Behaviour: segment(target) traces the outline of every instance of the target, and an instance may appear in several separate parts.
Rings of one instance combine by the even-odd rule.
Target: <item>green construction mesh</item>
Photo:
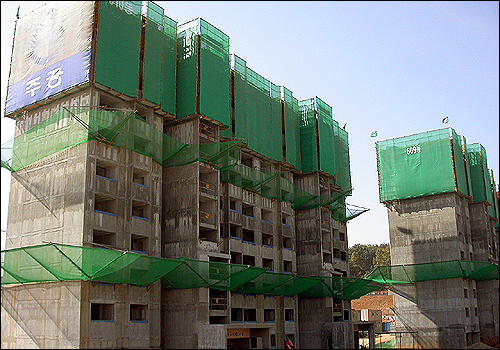
[[[379,283],[389,285],[403,283],[411,283],[453,278],[465,278],[479,280],[490,280],[499,279],[499,265],[486,262],[480,262],[460,260],[447,261],[428,263],[390,266],[382,266],[377,268],[364,278]]]
[[[139,77],[139,62],[141,39],[141,13],[142,1],[115,2],[114,4],[103,0],[100,4],[98,35],[95,63],[95,82],[122,94],[133,98],[137,97]]]
[[[196,102],[197,96],[197,83],[198,39],[198,20],[196,19],[181,25],[178,25],[177,30],[177,89],[176,100],[177,106],[176,117],[180,119],[192,114],[197,113],[197,106]]]
[[[334,129],[339,129],[338,122],[333,119],[333,111],[331,107],[323,101],[316,97],[318,134],[319,144],[319,169],[333,176],[336,176],[336,168],[335,163],[336,157],[334,156],[335,152],[334,139]]]
[[[200,74],[199,89],[200,109],[199,113],[230,127],[230,66],[229,43],[229,37],[225,34],[201,18],[199,31],[200,37]],[[178,94],[183,94],[181,89]]]
[[[283,161],[282,146],[281,107],[279,87],[275,85],[245,65],[243,72],[237,72],[235,75],[235,121],[236,127],[235,134],[236,138],[246,139],[248,148],[264,156],[279,162]],[[241,66],[244,61],[240,59],[239,66]],[[244,79],[240,79],[244,71]]]
[[[227,126],[230,126],[230,70],[229,37],[225,34],[207,22],[200,18],[178,26],[177,40],[178,44],[177,77],[177,118],[183,118],[190,115],[199,114],[206,116]]]
[[[285,137],[286,154],[285,159],[288,164],[295,166],[298,171],[301,171],[300,143],[299,114],[298,100],[293,95],[291,91],[284,87],[283,86],[284,96],[283,94],[284,109]]]
[[[313,172],[318,170],[317,140],[316,135],[316,118],[315,101],[312,97],[311,99],[303,100],[298,102],[300,117],[300,142],[302,173],[308,173]]]
[[[153,2],[147,1],[147,18],[144,55],[143,99],[153,103],[157,106],[161,106],[163,111],[175,116],[175,82],[176,59],[177,23],[164,15],[164,9]]]
[[[237,163],[240,157],[242,142],[237,140],[214,143],[196,144],[188,144],[182,143],[154,128],[132,111],[100,111],[86,109],[64,108],[48,119],[10,141],[2,145],[1,166],[11,171],[16,171],[59,151],[87,141],[95,140],[106,145],[130,150],[150,157],[156,162],[164,167],[171,167],[200,162],[208,164],[221,171],[221,181],[230,183],[269,198],[291,202],[294,209],[305,210],[326,205],[332,212],[332,217],[344,222],[355,217],[346,212],[344,204],[345,195],[350,195],[350,190],[334,195],[312,195],[296,186],[281,173],[258,170]]]
[[[337,129],[334,128],[334,145],[335,167],[336,185],[340,186],[343,190],[351,189],[352,187],[350,168],[349,144],[348,139],[348,133],[344,129],[340,128],[337,123]]]
[[[12,171],[16,171],[50,155],[72,146],[92,140],[97,140],[105,144],[134,151],[150,157],[155,161],[165,167],[169,167],[187,164],[199,161],[209,164],[219,169],[224,169],[233,165],[238,161],[241,148],[241,142],[237,141],[188,145],[177,141],[171,137],[154,128],[132,111],[100,111],[68,108],[61,110],[43,122],[8,142],[2,146],[2,167]]]
[[[496,198],[496,191],[493,185],[490,171],[488,168],[487,156],[485,148],[480,143],[474,143],[467,146],[468,161],[470,169],[470,182],[471,184],[474,202],[487,201],[490,205],[488,209],[490,216],[498,218],[496,205],[497,207],[498,203],[495,205],[494,201]]]
[[[390,200],[410,198],[441,193],[459,191],[464,194],[469,194],[465,179],[466,173],[464,169],[461,142],[460,138],[451,128],[447,128],[383,141],[376,142],[378,169],[380,202],[384,202]],[[457,182],[455,182],[455,173],[457,177]],[[453,146],[453,157],[451,144]]]
[[[499,201],[497,189],[497,185],[494,179],[494,175],[493,170],[490,169],[490,177],[492,192],[493,201],[492,206],[493,206],[492,211],[493,211],[495,215],[493,217],[497,219],[495,226],[498,227],[499,223],[498,219],[500,219],[499,212]]]
[[[99,248],[93,248],[50,243],[40,245],[1,251],[2,285],[25,283],[60,281],[90,281],[110,283],[119,283],[146,286],[160,280],[164,289],[186,289],[207,287],[220,290],[251,294],[260,294],[293,296],[297,295],[310,298],[334,296],[343,299],[353,299],[379,288],[378,286],[367,286],[370,281],[356,278],[346,278],[304,277],[293,274],[268,272],[266,268],[261,268],[245,265],[187,259],[168,259],[121,251]]]

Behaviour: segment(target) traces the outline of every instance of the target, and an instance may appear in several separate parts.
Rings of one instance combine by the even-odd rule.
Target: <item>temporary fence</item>
[[[364,278],[379,283],[389,285],[404,283],[412,283],[454,278],[464,278],[478,280],[492,280],[499,279],[499,265],[487,262],[481,262],[461,260],[454,260],[450,261],[444,261],[427,263],[389,266],[382,266],[377,268]]]
[[[263,268],[246,265],[178,258],[174,259],[154,257],[130,252],[99,248],[94,248],[52,243],[45,244],[1,251],[2,286],[14,284],[59,281],[88,281],[108,283],[118,283],[142,286],[147,286],[161,279],[162,288],[171,290],[176,289],[208,288],[250,294],[284,295],[311,298],[332,296],[342,299],[350,299],[357,298],[380,287],[369,285],[369,280],[357,278],[329,277],[306,277],[295,274],[270,272]]]

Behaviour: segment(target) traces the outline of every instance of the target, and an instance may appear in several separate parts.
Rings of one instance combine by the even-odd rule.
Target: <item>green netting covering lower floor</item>
[[[52,243],[1,251],[2,285],[58,281],[89,281],[147,286],[161,279],[162,287],[166,289],[188,289],[205,287],[248,294],[259,294],[297,296],[306,298],[325,297],[331,296],[343,299],[354,299],[379,288],[379,286],[369,286],[369,280],[357,278],[347,278],[307,277],[289,273],[273,273],[264,268],[245,265],[187,259],[182,258],[172,259],[155,257],[129,252],[107,249],[76,246]]]
[[[499,265],[487,262],[482,262],[459,260],[454,260],[450,261],[445,261],[428,263],[388,266],[382,266],[377,268],[364,278],[379,283],[389,285],[404,283],[410,283],[453,278],[464,278],[478,280],[490,280],[499,279]]]
[[[397,283],[408,283],[453,278],[465,278],[479,280],[491,280],[499,278],[498,265],[485,262],[461,261],[451,261],[423,264],[379,267],[365,278],[304,276],[288,273],[276,273],[254,266],[179,258],[173,259],[154,257],[130,252],[99,248],[94,248],[51,243],[1,251],[1,285],[59,281],[89,281],[147,286],[161,279],[162,287],[166,289],[188,289],[205,287],[248,294],[259,294],[297,296],[301,298],[334,297],[342,299],[356,299],[373,291],[380,289],[381,285],[391,285]]]

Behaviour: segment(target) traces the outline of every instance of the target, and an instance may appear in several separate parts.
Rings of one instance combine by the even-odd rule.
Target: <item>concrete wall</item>
[[[76,349],[81,347],[81,331],[82,327],[81,310],[82,296],[81,289],[81,282],[56,282],[3,286],[1,294],[1,349],[30,348],[59,348]]]
[[[481,246],[481,237],[476,238],[477,244],[473,247],[474,237],[483,235],[479,229],[474,229],[474,225],[481,226],[476,210],[470,208],[467,198],[451,193],[397,201],[386,203],[388,210],[392,265],[411,264],[453,260],[475,260],[475,248]],[[417,345],[423,348],[463,348],[480,339],[481,308],[492,301],[480,302],[481,295],[479,282],[457,278],[393,286],[391,290],[395,293],[396,325],[391,331],[398,332],[398,346],[409,347]],[[490,321],[493,313],[488,311]],[[488,296],[494,290],[488,290]],[[494,328],[491,322],[489,328]]]

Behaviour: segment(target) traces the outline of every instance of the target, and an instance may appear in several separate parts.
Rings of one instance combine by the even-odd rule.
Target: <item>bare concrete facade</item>
[[[494,333],[498,337],[498,314],[491,309],[498,310],[498,281],[478,281],[460,278],[397,285],[391,288],[395,298],[396,327],[392,331],[396,333],[397,347],[444,348],[464,348]],[[414,264],[454,260],[464,260],[498,262],[498,258],[484,246],[484,241],[498,242],[498,235],[483,209],[483,214],[479,216],[476,206],[484,208],[484,203],[472,204],[469,199],[454,192],[416,198],[387,202],[390,236],[392,265]]]
[[[90,141],[64,150],[34,163],[12,174],[6,249],[17,248],[51,242],[82,246],[98,246],[160,256],[161,167],[149,158],[134,152]],[[146,288],[129,285],[66,281],[7,286],[2,288],[2,348],[139,348],[160,346],[160,282]],[[133,102],[125,102],[91,88],[25,114],[17,123],[18,134],[42,122],[66,106],[110,106],[135,110],[153,125],[162,128],[162,121],[152,111]]]

